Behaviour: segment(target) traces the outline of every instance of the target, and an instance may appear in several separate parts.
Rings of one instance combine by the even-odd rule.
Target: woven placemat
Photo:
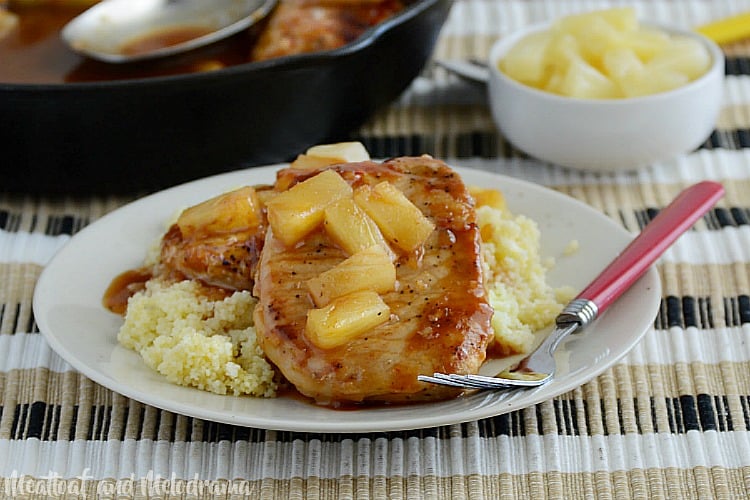
[[[716,130],[698,152],[633,173],[595,174],[572,171],[529,159],[497,134],[484,101],[484,90],[431,64],[401,98],[353,134],[377,157],[430,153],[453,164],[529,180],[574,197],[602,212],[635,234],[686,185],[708,178],[724,183],[725,197],[660,259],[657,266],[663,289],[660,310],[648,334],[624,359],[598,377],[565,394],[529,408],[465,424],[409,431],[336,435],[272,431],[217,423],[167,412],[121,396],[80,375],[50,349],[35,324],[31,303],[36,279],[57,250],[88,224],[132,199],[128,198],[48,198],[0,193],[0,496],[136,497],[365,498],[748,498],[750,494],[750,97],[750,43],[728,46],[724,106]],[[609,3],[522,1],[458,0],[437,46],[438,57],[483,57],[495,38],[523,24]],[[750,2],[661,1],[633,3],[644,16],[688,26],[750,8]]]

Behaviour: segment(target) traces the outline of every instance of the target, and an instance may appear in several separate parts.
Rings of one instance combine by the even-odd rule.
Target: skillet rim
[[[446,1],[452,4],[454,0],[414,0],[401,11],[365,31],[360,37],[344,46],[325,51],[290,55],[262,61],[249,62],[235,65],[213,71],[197,73],[189,73],[141,78],[61,83],[16,83],[0,82],[0,94],[7,92],[69,92],[90,89],[112,89],[124,87],[144,87],[190,83],[195,84],[223,77],[229,78],[236,74],[242,74],[253,71],[257,73],[299,69],[353,56],[379,41],[384,35],[417,16],[434,5]]]

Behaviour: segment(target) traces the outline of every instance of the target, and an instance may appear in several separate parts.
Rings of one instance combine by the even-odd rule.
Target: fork
[[[644,228],[610,264],[581,292],[565,306],[555,320],[555,327],[548,337],[528,356],[515,366],[505,370],[493,377],[473,374],[457,374],[435,373],[431,376],[418,375],[419,381],[467,389],[505,389],[541,386],[553,379],[555,372],[555,351],[563,339],[572,333],[580,331],[590,324],[641,277],[675,240],[705,214],[724,194],[723,185],[710,181],[703,181],[686,188]]]

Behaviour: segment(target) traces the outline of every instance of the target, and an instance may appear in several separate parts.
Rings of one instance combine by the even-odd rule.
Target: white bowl
[[[531,26],[499,40],[491,49],[489,59],[489,98],[493,117],[503,135],[516,147],[533,157],[562,166],[594,171],[610,171],[633,170],[690,152],[702,144],[714,130],[722,101],[724,70],[724,54],[715,43],[696,33],[660,26],[656,26],[667,32],[698,39],[707,47],[713,61],[706,74],[688,84],[669,91],[641,97],[614,99],[582,99],[561,96],[532,88],[513,80],[499,70],[498,63],[507,51],[522,38],[534,32],[549,29],[550,23]]]

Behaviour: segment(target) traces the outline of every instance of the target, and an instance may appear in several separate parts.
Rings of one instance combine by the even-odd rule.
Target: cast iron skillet
[[[365,33],[360,39],[344,47],[328,52],[288,57],[230,67],[214,72],[134,80],[44,85],[0,84],[0,170],[3,174],[0,190],[33,193],[143,193],[215,173],[264,164],[286,161],[313,144],[343,140],[378,109],[398,96],[419,73],[431,55],[440,30],[449,12],[453,0],[418,0],[403,11]]]

